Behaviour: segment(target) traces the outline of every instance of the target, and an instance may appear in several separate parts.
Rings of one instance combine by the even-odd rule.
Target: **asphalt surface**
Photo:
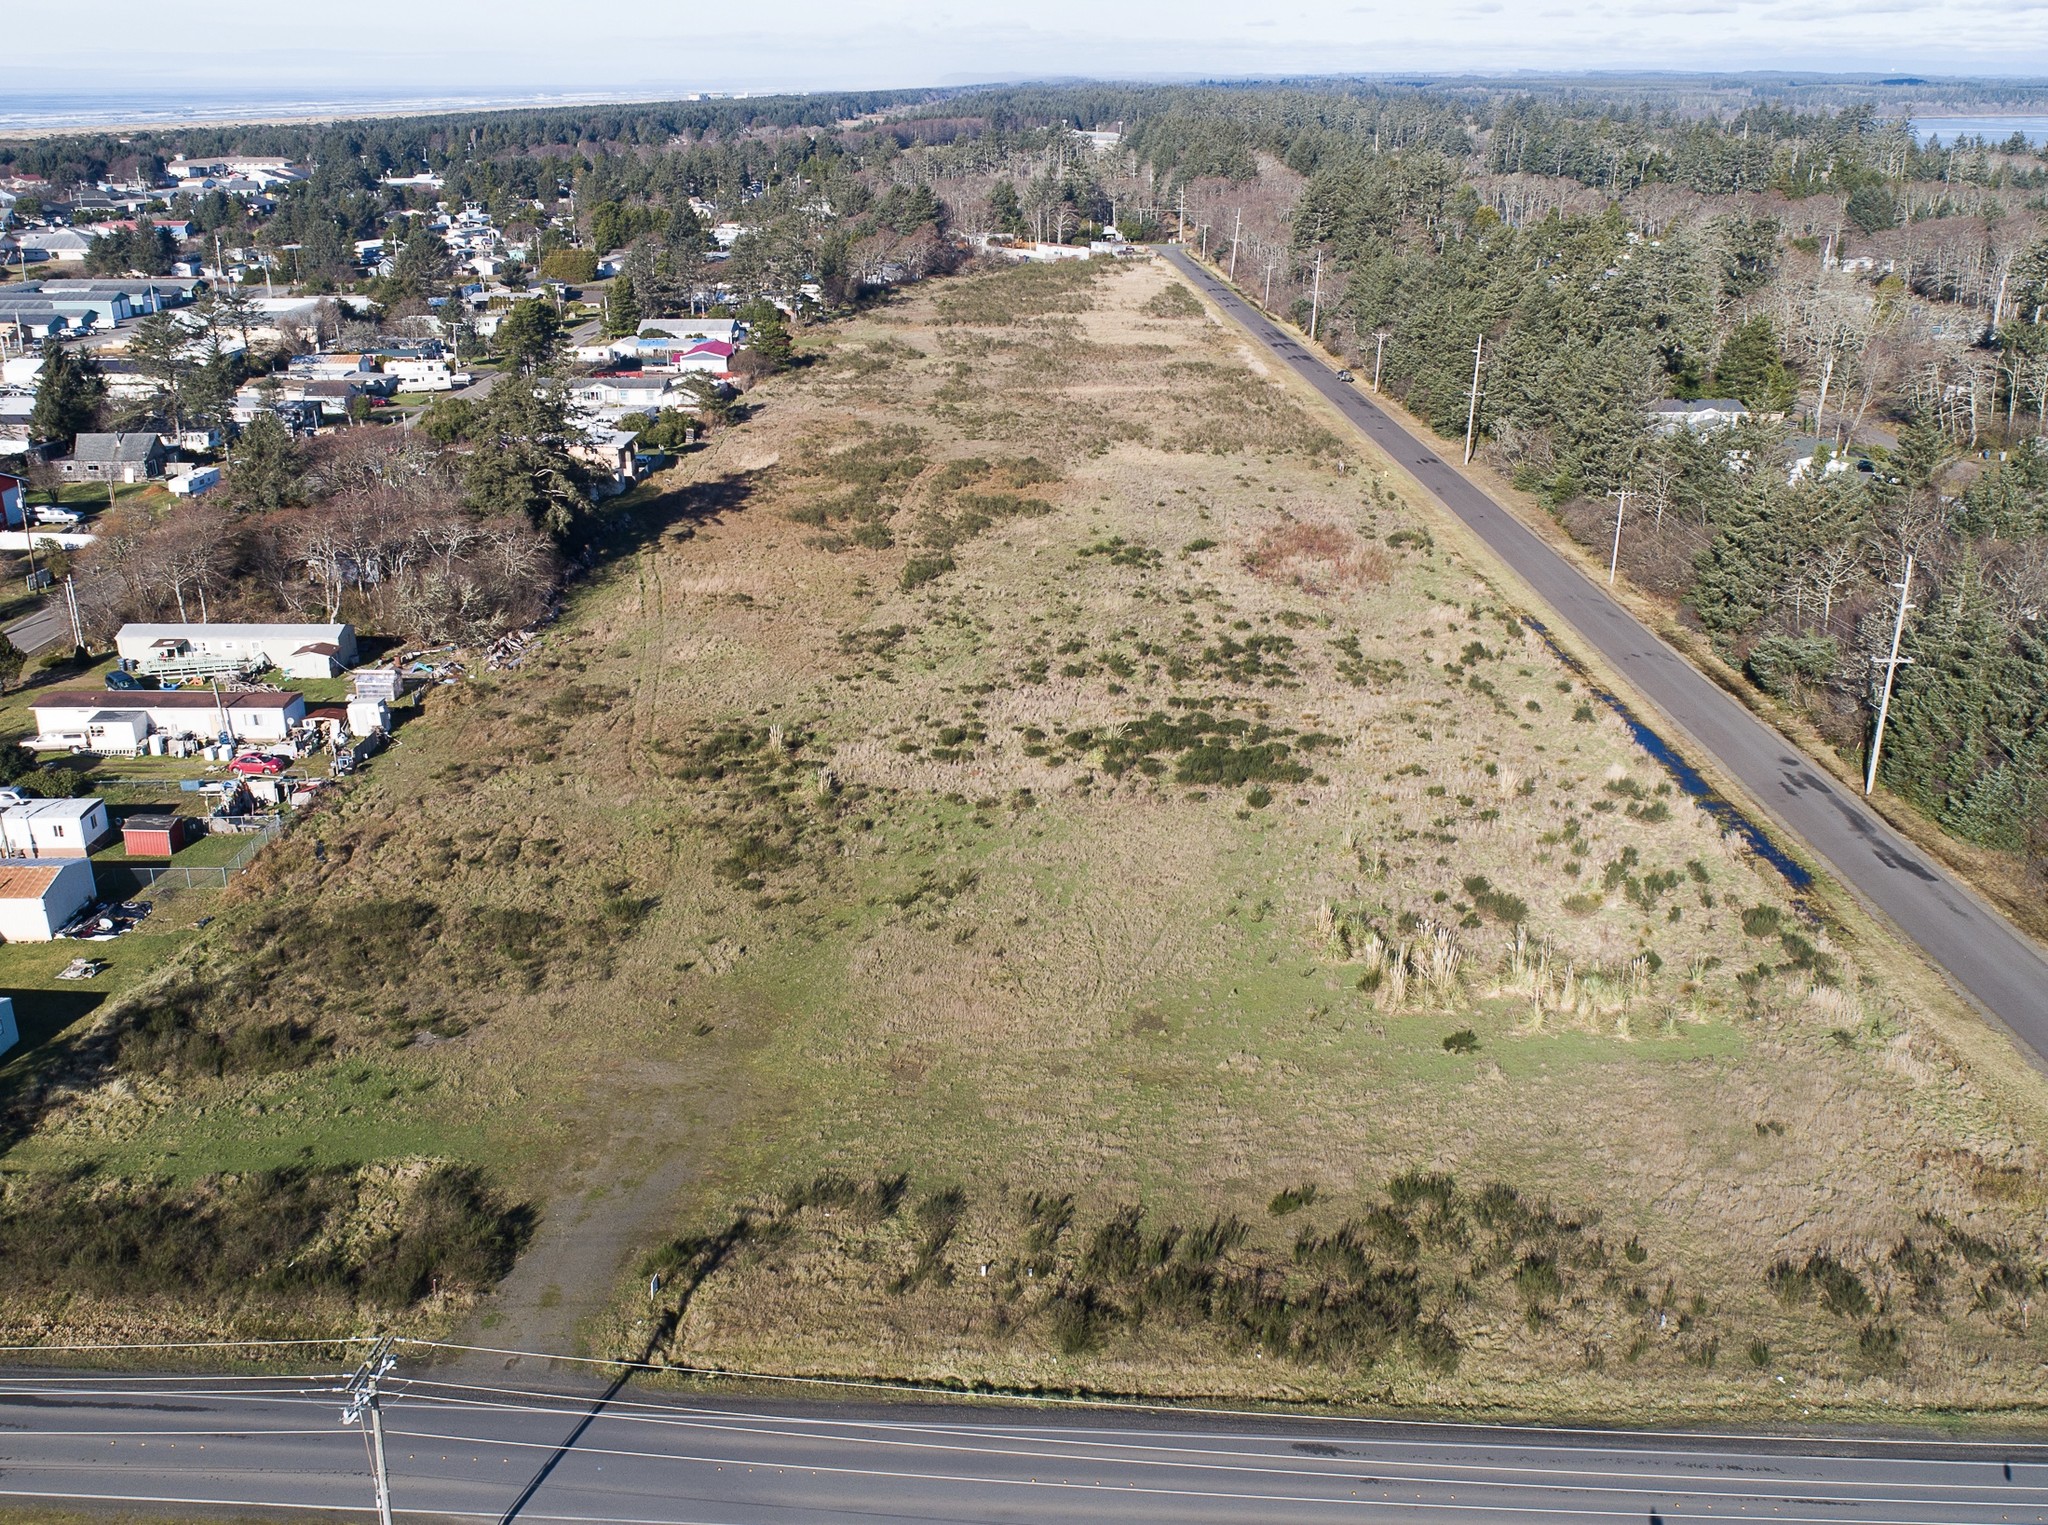
[[[931,1522],[1169,1522],[1180,1525],[1232,1522],[1663,1522],[1751,1520],[1909,1525],[2048,1520],[2048,1444],[1528,1430],[1042,1405],[819,1405],[662,1399],[628,1388],[607,1404],[532,1387],[449,1385],[397,1378],[383,1407],[394,1511],[404,1519],[644,1522],[648,1525],[927,1525]],[[364,1434],[341,1426],[333,1381],[18,1375],[0,1379],[0,1505],[56,1499],[114,1507],[330,1509],[370,1513],[373,1495]]]
[[[18,650],[31,655],[60,642],[68,643],[71,633],[68,613],[60,599],[52,598],[42,603],[34,612],[4,627],[6,634]]]
[[[1845,788],[1643,625],[1600,586],[1380,408],[1357,386],[1338,381],[1329,364],[1175,247],[1165,255],[1228,314],[1340,409],[1369,439],[1400,464],[1521,576],[1561,622],[1604,658],[1672,727],[1664,733],[1682,752],[1711,758],[1847,885],[1911,939],[1961,988],[2048,1063],[2048,962],[2033,944]]]

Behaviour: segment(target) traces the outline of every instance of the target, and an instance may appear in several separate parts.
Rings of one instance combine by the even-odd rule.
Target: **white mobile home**
[[[0,810],[0,839],[9,858],[85,858],[114,834],[104,800],[91,797],[72,799],[32,799]]]
[[[357,654],[354,632],[349,624],[134,624],[124,625],[116,636],[116,649],[124,665],[146,675],[189,671],[202,677],[207,670],[223,671],[274,666],[293,678],[328,678],[356,664]]]
[[[305,717],[305,702],[300,693],[279,691],[218,694],[208,691],[132,691],[59,690],[40,697],[31,707],[38,733],[23,744],[39,750],[81,750],[133,755],[150,736],[211,740],[224,733],[237,743],[282,741]]]

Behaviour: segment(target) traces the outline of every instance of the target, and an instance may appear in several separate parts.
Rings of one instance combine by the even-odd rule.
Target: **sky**
[[[2048,76],[2048,4],[2041,0],[1426,0],[1320,0],[1316,3],[1203,0],[920,0],[774,0],[773,5],[624,0],[583,8],[548,0],[428,0],[414,7],[376,8],[222,0],[169,25],[159,0],[98,0],[85,33],[67,5],[26,6],[8,21],[10,90],[26,94],[92,91],[112,106],[121,92],[322,92],[350,96],[555,90],[667,96],[691,90],[885,88],[1058,77],[1167,78],[1367,72],[1633,68]]]

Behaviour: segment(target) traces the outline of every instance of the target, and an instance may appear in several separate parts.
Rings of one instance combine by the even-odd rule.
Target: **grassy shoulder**
[[[622,534],[523,667],[444,690],[368,777],[259,859],[169,971],[41,1051],[78,1062],[20,1117],[5,1163],[11,1197],[53,1181],[229,1196],[252,1174],[299,1181],[332,1276],[303,1297],[43,1300],[6,1316],[48,1331],[119,1319],[331,1327],[384,1297],[384,1228],[414,1210],[378,1186],[468,1171],[445,1293],[406,1305],[417,1328],[458,1318],[526,1230],[483,1231],[530,1203],[537,1285],[598,1239],[618,1296],[584,1331],[594,1349],[744,1370],[1482,1412],[1603,1415],[2024,1409],[2040,1400],[2038,1078],[1991,1073],[1868,930],[1835,920],[1692,807],[1384,465],[1363,460],[1159,267],[1026,269],[937,284],[809,343],[809,364],[761,389],[755,414],[623,507]],[[681,1197],[627,1210],[674,1167]],[[522,1310],[482,1303],[516,1344]]]

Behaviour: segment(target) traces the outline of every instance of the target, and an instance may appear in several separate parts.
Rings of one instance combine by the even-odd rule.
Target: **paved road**
[[[1710,755],[1850,886],[1922,948],[1952,979],[2048,1063],[2048,961],[2003,918],[1962,888],[1944,869],[1894,831],[1850,792],[1645,627],[1596,583],[1353,386],[1338,381],[1329,365],[1175,247],[1166,255],[1227,313],[1289,364],[1520,574],[1553,611],[1687,737],[1695,750]]]
[[[1527,1430],[1061,1407],[680,1402],[627,1390],[606,1406],[533,1387],[486,1388],[399,1379],[384,1409],[394,1505],[401,1518],[642,1522],[646,1525],[927,1525],[931,1522],[1129,1522],[1389,1525],[1398,1522],[1679,1522],[1749,1520],[1909,1525],[2048,1520],[2048,1445]],[[33,1498],[96,1501],[105,1507],[163,1504],[368,1510],[373,1498],[362,1434],[341,1428],[330,1383],[297,1380],[19,1376],[0,1379],[0,1505]]]
[[[18,649],[30,655],[60,642],[69,643],[71,632],[68,614],[60,599],[48,598],[32,613],[6,626],[5,633]]]

